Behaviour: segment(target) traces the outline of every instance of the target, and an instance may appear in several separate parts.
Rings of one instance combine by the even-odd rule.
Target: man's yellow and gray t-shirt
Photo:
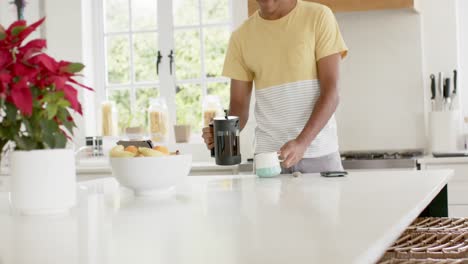
[[[287,15],[277,20],[264,20],[257,11],[232,34],[224,65],[223,75],[232,79],[243,81],[254,81],[256,101],[255,114],[257,123],[256,134],[256,153],[271,152],[278,151],[286,141],[296,138],[305,126],[320,95],[320,85],[317,72],[317,62],[324,57],[339,53],[344,57],[347,53],[347,49],[332,11],[324,5],[299,0],[295,8]],[[311,158],[324,156],[338,151],[338,145],[336,121],[334,115],[306,151],[304,158]]]

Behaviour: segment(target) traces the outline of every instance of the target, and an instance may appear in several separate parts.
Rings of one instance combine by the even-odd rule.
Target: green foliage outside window
[[[229,92],[228,82],[210,79],[221,77],[221,73],[230,33],[230,27],[226,25],[204,27],[195,29],[178,29],[177,26],[200,25],[199,0],[173,0],[174,15],[175,72],[177,81],[190,80],[189,83],[179,83],[174,88],[176,92],[176,119],[178,124],[190,124],[194,132],[198,132],[201,128],[203,90],[206,89],[206,94],[219,96],[224,107],[228,108]],[[107,79],[109,85],[119,85],[124,87],[118,88],[108,88],[107,92],[108,98],[117,104],[119,115],[119,126],[121,130],[130,126],[146,126],[147,122],[146,110],[151,99],[159,96],[159,87],[146,87],[144,83],[158,83],[158,77],[156,73],[156,63],[158,47],[158,33],[136,33],[132,35],[133,61],[133,74],[130,65],[130,47],[131,43],[128,34],[106,36],[107,58]],[[138,29],[157,30],[155,20],[156,0],[139,0],[137,8],[141,12],[147,9],[154,8],[141,16],[134,16],[134,21],[129,21],[127,0],[106,0],[106,32],[128,31],[130,22]],[[202,24],[225,23],[230,21],[230,6],[229,0],[202,0]],[[137,87],[132,89],[131,84],[132,77]],[[203,53],[200,39],[203,33]],[[204,65],[202,65],[202,54],[204,54]]]

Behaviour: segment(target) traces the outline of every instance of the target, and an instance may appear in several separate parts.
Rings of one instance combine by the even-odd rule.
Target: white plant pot
[[[34,215],[54,215],[67,213],[76,203],[76,179],[75,160],[73,151],[69,149],[56,149],[52,150],[14,151],[11,156],[11,200],[12,206],[19,214]]]

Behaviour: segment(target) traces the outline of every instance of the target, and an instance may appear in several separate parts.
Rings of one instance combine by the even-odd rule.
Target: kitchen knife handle
[[[433,75],[432,73],[430,77],[431,79],[431,100],[435,100],[436,94],[436,81],[434,73]]]
[[[438,94],[443,100],[443,92],[444,78],[444,74],[441,72],[439,72],[438,79],[438,86],[437,91],[438,89]]]
[[[446,78],[445,80],[444,89],[443,94],[444,92],[444,98],[446,99],[450,98],[450,78]]]
[[[458,74],[457,70],[454,70],[454,85],[453,94],[456,94],[457,92],[457,80]]]

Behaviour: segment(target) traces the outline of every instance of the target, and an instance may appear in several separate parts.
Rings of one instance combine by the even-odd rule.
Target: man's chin
[[[262,11],[268,13],[273,12],[275,9],[275,3],[271,1],[257,1],[258,4]]]
[[[258,4],[262,10],[269,11],[275,8],[275,3],[271,1],[257,1]]]
[[[260,6],[261,13],[266,14],[270,14],[274,13],[276,9],[273,7],[266,7]]]

